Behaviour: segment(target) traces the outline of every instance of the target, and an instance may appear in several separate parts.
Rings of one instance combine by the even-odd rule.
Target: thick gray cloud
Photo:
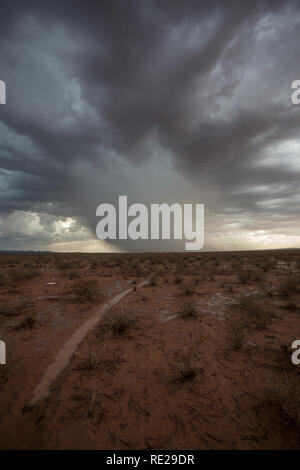
[[[116,202],[118,194],[127,194],[132,202],[197,202],[206,204],[206,239],[208,248],[279,246],[299,243],[297,223],[300,139],[299,135],[300,109],[291,104],[291,83],[300,77],[298,46],[300,30],[300,3],[289,1],[213,1],[209,2],[169,0],[116,1],[1,2],[0,33],[0,78],[7,83],[7,105],[0,107],[0,209],[6,228],[0,232],[2,248],[40,245],[47,247],[59,238],[67,243],[71,240],[70,231],[47,230],[46,216],[53,222],[70,216],[75,227],[72,239],[81,241],[95,238],[95,209],[100,202]],[[125,245],[129,249],[174,249],[178,246],[137,242]],[[24,231],[14,221],[21,213],[29,228]]]

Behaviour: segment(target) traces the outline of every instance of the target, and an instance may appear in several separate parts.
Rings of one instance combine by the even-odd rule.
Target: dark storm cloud
[[[133,186],[127,163],[137,168],[152,160],[157,152],[169,154],[175,172],[179,172],[185,179],[187,189],[204,183],[218,194],[208,210],[217,214],[230,207],[241,213],[272,215],[278,208],[267,201],[266,191],[273,192],[268,199],[276,199],[278,185],[284,209],[294,215],[298,202],[288,203],[297,193],[298,172],[294,165],[300,146],[295,148],[290,161],[272,160],[272,152],[277,152],[276,145],[297,141],[300,121],[300,112],[290,104],[291,82],[300,78],[298,55],[300,16],[297,2],[275,1],[156,1],[127,1],[1,2],[0,31],[0,78],[6,81],[8,90],[7,105],[0,108],[0,189],[1,193],[0,210],[7,214],[17,209],[73,216],[94,230],[95,222],[94,216],[96,204],[120,194],[120,187],[129,194]],[[110,172],[110,162],[116,158],[121,162],[118,176],[110,186],[105,181],[105,175]],[[141,186],[133,194],[141,199],[145,197]],[[100,175],[98,185],[93,178],[95,174]],[[148,199],[155,199],[155,189]],[[174,188],[171,199],[177,194]]]

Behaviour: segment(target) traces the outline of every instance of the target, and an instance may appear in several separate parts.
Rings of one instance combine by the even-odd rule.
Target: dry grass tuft
[[[198,314],[198,312],[194,302],[191,300],[187,300],[187,301],[183,303],[180,314],[181,318],[185,319],[192,318],[196,317]]]
[[[81,279],[82,275],[80,271],[72,270],[68,272],[67,271],[67,275],[68,279],[72,280],[77,279]]]
[[[184,295],[192,295],[195,289],[195,283],[193,281],[189,280],[185,280],[182,284],[182,288]]]
[[[20,323],[15,326],[15,329],[29,329],[31,330],[34,326],[36,322],[35,314],[31,314],[27,316],[26,316]]]
[[[232,327],[231,332],[232,342],[232,346],[234,350],[240,350],[242,347],[244,343],[245,339],[245,333],[243,328],[242,325],[238,324],[233,324]]]
[[[34,268],[28,269],[30,268],[19,268],[17,269],[9,270],[9,272],[1,272],[0,275],[0,287],[10,288],[15,286],[22,282],[26,281],[38,276],[40,273],[40,271]]]
[[[299,274],[295,274],[288,277],[281,282],[279,286],[279,293],[284,297],[288,297],[296,293],[300,293],[300,276]]]
[[[263,273],[261,271],[247,268],[240,268],[237,273],[238,278],[241,283],[244,284],[248,282],[256,282],[263,281],[264,277]]]
[[[244,296],[234,307],[240,312],[241,316],[240,316],[243,327],[253,327],[260,330],[264,329],[270,324],[271,320],[274,315],[274,310],[272,304],[268,303],[266,298],[258,297]]]
[[[232,347],[234,350],[238,350],[242,348],[246,337],[246,333],[255,330],[262,330],[266,329],[272,320],[274,313],[273,306],[268,302],[268,298],[244,296],[241,300],[230,308],[230,312],[227,316],[227,326],[232,343]]]
[[[21,269],[16,269],[11,271],[10,274],[12,281],[17,282],[15,283],[20,282],[31,279],[38,276],[41,273],[36,269],[30,269],[25,268]]]
[[[176,276],[174,280],[175,285],[176,284],[180,284],[182,281],[182,277],[178,276]]]
[[[8,274],[4,272],[1,272],[0,275],[0,287],[9,287],[11,284],[11,280]]]
[[[99,351],[97,350],[90,349],[87,356],[82,362],[79,366],[78,369],[81,370],[93,371],[97,369],[99,365]]]
[[[157,278],[156,274],[152,273],[151,273],[149,277],[149,281],[148,281],[150,286],[156,286],[157,284]]]
[[[172,376],[171,383],[177,383],[182,384],[194,380],[197,375],[197,370],[195,362],[195,358],[192,350],[187,351],[176,351],[173,361],[169,364],[172,370]]]
[[[138,321],[138,317],[133,313],[124,311],[122,312],[110,310],[104,317],[104,325],[112,334],[116,336],[124,334],[129,328],[135,326]]]
[[[73,283],[72,290],[73,292],[76,296],[78,300],[82,302],[87,301],[95,301],[99,300],[98,281],[93,279],[90,279],[86,280],[80,280],[76,282]]]

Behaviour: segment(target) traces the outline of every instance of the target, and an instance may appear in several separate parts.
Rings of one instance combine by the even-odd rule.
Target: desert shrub
[[[238,273],[237,274],[239,281],[244,284],[252,280],[252,273],[250,269],[239,269]]]
[[[16,315],[16,310],[15,305],[11,305],[5,302],[1,302],[0,307],[0,316],[12,316]]]
[[[197,370],[193,353],[190,349],[189,351],[176,351],[174,358],[171,362],[170,365],[172,372],[171,382],[176,383],[183,383],[192,381],[197,375]]]
[[[0,367],[0,391],[2,388],[6,383],[9,377],[9,374],[7,365],[4,367]]]
[[[193,317],[197,316],[198,313],[194,302],[192,301],[187,301],[185,302],[184,302],[181,309],[180,316],[184,319],[192,318]]]
[[[253,270],[251,276],[251,280],[256,281],[254,282],[259,282],[264,280],[264,276],[262,272],[260,271]]]
[[[22,266],[25,270],[26,269],[36,268],[37,266],[36,262],[33,260],[31,261],[25,261]]]
[[[80,269],[80,263],[75,259],[65,259],[58,257],[56,260],[56,265],[59,270]]]
[[[69,263],[63,260],[58,259],[56,265],[57,263],[57,268],[61,270],[66,270],[70,268],[71,267]]]
[[[1,302],[0,307],[0,315],[7,316],[16,316],[23,313],[28,311],[29,309],[33,311],[34,305],[32,299],[28,298],[27,298],[19,302],[15,302],[12,304],[5,302]]]
[[[94,268],[100,267],[101,263],[100,264],[100,260],[94,259],[91,261],[91,267]]]
[[[98,287],[98,281],[94,279],[88,279],[86,280],[81,280],[74,282],[72,286],[72,290],[73,292],[80,301],[93,301],[98,300],[99,296]]]
[[[297,380],[290,384],[286,379],[280,381],[276,383],[275,387],[268,391],[268,399],[274,403],[280,406],[283,412],[298,426],[300,426],[300,390],[299,381]]]
[[[182,275],[184,272],[184,267],[182,263],[179,263],[177,262],[175,270],[178,274],[178,275]]]
[[[32,278],[36,277],[41,273],[36,269],[22,268],[24,269],[16,269],[11,271],[10,273],[10,277],[13,281],[18,283],[23,281],[32,279]]]
[[[242,323],[245,327],[249,326],[250,327],[252,326],[257,329],[265,329],[270,322],[274,313],[272,304],[266,302],[266,298],[245,296],[234,306],[241,312],[241,317]]]
[[[187,295],[192,295],[194,291],[195,287],[195,283],[190,280],[185,280],[182,284],[182,289],[184,294]]]
[[[298,310],[298,306],[295,302],[289,301],[291,302],[287,302],[284,306],[285,309],[291,312],[296,312]]]
[[[38,276],[40,273],[38,269],[32,268],[33,269],[25,268],[21,268],[17,269],[14,269],[7,272],[8,273],[4,272],[0,273],[0,287],[13,287],[21,282],[26,281]]]
[[[152,286],[156,286],[157,284],[157,276],[153,273],[151,273],[149,277],[149,285]]]
[[[146,271],[144,270],[142,266],[138,265],[137,266],[137,267],[133,269],[132,267],[131,274],[133,276],[140,277],[144,277],[146,275]]]
[[[69,271],[67,274],[68,279],[72,280],[76,279],[80,279],[81,278],[81,274],[80,271],[71,270],[73,271]]]
[[[140,269],[140,261],[137,259],[133,259],[131,263],[131,268],[134,270],[138,269],[139,267]]]
[[[104,322],[104,326],[114,335],[122,335],[132,326],[136,325],[138,318],[134,313],[130,312],[123,311],[123,312],[111,310],[105,315]]]
[[[234,350],[238,350],[241,349],[244,343],[245,339],[245,334],[244,329],[242,325],[238,323],[233,323],[232,326],[231,330],[232,346]]]
[[[175,285],[176,284],[180,284],[182,281],[182,277],[178,276],[176,276],[174,280]]]
[[[99,364],[99,352],[96,350],[91,349],[88,351],[88,355],[86,357],[79,366],[78,368],[79,370],[83,370],[92,371],[97,369]]]
[[[98,390],[91,390],[88,396],[88,401],[87,416],[90,418],[94,417],[96,413],[96,409],[99,408],[99,404],[97,398],[98,392],[99,394]],[[99,425],[99,423],[101,420],[103,416],[103,412],[101,411],[96,414],[98,414],[97,421],[97,425]]]
[[[285,297],[288,297],[296,293],[300,293],[300,276],[299,274],[295,274],[286,278],[280,283],[279,288],[279,294]]]
[[[274,286],[266,286],[262,289],[264,290],[264,294],[269,297],[273,297],[276,293],[276,290]]]
[[[32,329],[36,322],[35,314],[31,314],[27,316],[20,322],[20,323],[16,325],[15,329]]]
[[[270,259],[264,259],[261,265],[262,269],[266,272],[268,272],[275,268],[275,264],[274,260]]]
[[[3,272],[0,272],[0,287],[9,287],[11,283],[11,280],[8,274]]]

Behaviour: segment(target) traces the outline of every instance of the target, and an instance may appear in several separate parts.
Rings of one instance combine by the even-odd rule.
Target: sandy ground
[[[300,449],[300,403],[299,366],[291,364],[292,342],[300,337],[300,280],[300,252],[286,250],[281,252],[126,255],[0,255],[0,339],[5,341],[7,349],[7,365],[0,365],[0,448],[5,449]],[[86,321],[98,315],[105,305],[119,294],[132,288],[113,308],[108,308],[82,340],[62,371],[53,381],[47,397],[32,403],[32,398],[45,373],[70,339]],[[145,279],[149,284],[136,288]]]

